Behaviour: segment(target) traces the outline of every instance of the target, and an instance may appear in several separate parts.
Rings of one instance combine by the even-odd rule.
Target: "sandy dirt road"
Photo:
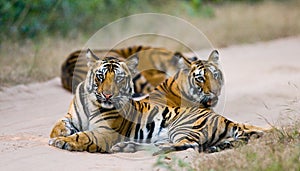
[[[54,148],[47,146],[49,133],[54,123],[65,114],[70,101],[73,97],[70,93],[61,88],[59,77],[47,82],[27,85],[21,85],[14,87],[4,89],[0,94],[0,113],[1,117],[0,122],[1,127],[0,132],[0,170],[152,170],[152,166],[156,159],[146,152],[140,152],[132,154],[92,154],[84,152],[70,152]],[[283,121],[288,115],[294,117],[300,117],[300,106],[299,102],[300,94],[300,37],[292,37],[267,42],[245,45],[233,46],[223,49],[219,49],[222,67],[225,75],[225,100],[221,104],[225,104],[225,109],[221,106],[219,110],[224,115],[233,120],[249,123],[262,126],[268,125],[262,117],[266,118],[272,123],[279,124],[278,121],[285,123],[290,120]],[[188,160],[193,159],[193,150],[175,153],[179,156]]]

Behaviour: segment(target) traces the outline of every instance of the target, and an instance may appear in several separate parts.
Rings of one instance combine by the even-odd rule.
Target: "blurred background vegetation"
[[[212,5],[222,5],[235,2],[243,2],[251,4],[260,2],[263,0],[174,0],[166,0],[162,1],[158,0],[90,0],[86,1],[74,0],[2,0],[0,3],[0,18],[1,40],[12,39],[16,40],[25,39],[34,39],[42,37],[40,36],[58,35],[74,37],[79,34],[89,34],[93,33],[103,26],[119,18],[137,13],[148,12],[161,12],[179,16],[187,16],[191,18],[200,17],[213,18],[215,10]]]
[[[81,49],[88,39],[97,31],[102,27],[120,18],[134,14],[141,13],[162,13],[180,17],[190,22],[202,31],[208,38],[216,48],[224,47],[235,44],[250,43],[261,41],[266,41],[283,37],[300,35],[300,0],[187,0],[90,0],[86,1],[80,0],[0,0],[0,88],[13,85],[47,80],[60,75],[60,66],[65,57],[74,50]],[[183,36],[188,35],[183,30]],[[160,27],[158,26],[148,26],[151,27]]]

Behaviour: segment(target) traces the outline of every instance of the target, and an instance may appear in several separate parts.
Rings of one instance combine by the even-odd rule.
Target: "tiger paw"
[[[123,152],[129,153],[133,153],[139,150],[138,149],[138,148],[140,145],[134,142],[121,142],[116,144],[111,148],[110,152],[111,151],[112,153]]]
[[[207,148],[204,152],[209,153],[221,152],[220,151],[222,150],[217,146],[211,146]]]
[[[51,139],[52,138],[62,136],[66,137],[75,133],[79,131],[71,124],[69,120],[65,119],[63,119],[61,120],[55,124],[55,125],[50,134]]]
[[[222,150],[229,149],[233,147],[233,145],[231,141],[225,141],[221,143],[218,145],[218,149],[219,148]]]
[[[57,147],[58,148],[67,150],[72,151],[83,151],[80,148],[76,147],[75,143],[70,141],[68,141],[66,137],[56,137],[58,138],[54,138],[50,139],[48,144],[51,146]]]
[[[214,146],[212,146],[208,147],[205,151],[207,153],[212,153],[219,152],[223,150],[232,148],[233,147],[233,143],[232,145],[231,141],[228,141],[226,140]]]

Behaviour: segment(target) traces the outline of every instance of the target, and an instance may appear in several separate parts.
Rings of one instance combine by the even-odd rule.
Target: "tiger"
[[[164,48],[156,48],[148,46],[133,46],[125,48],[106,50],[92,50],[98,56],[112,56],[120,58],[127,58],[133,55],[137,55],[140,59],[140,65],[138,65],[138,71],[140,71],[133,79],[135,92],[134,96],[139,97],[147,94],[168,77],[172,75],[176,72],[183,61],[182,59],[183,55],[179,52],[173,52]],[[85,80],[86,75],[88,68],[86,64],[86,60],[83,54],[85,54],[87,50],[77,50],[69,55],[66,59],[62,65],[61,70],[61,78],[62,86],[69,91],[74,92],[76,88],[79,83]],[[195,60],[198,58],[196,56],[190,58],[191,60]]]
[[[217,50],[213,50],[209,55],[208,60],[204,60],[190,61],[183,56],[184,64],[178,72],[166,80],[161,84],[156,87],[154,91],[149,94],[149,98],[155,103],[160,104],[164,104],[170,106],[191,106],[214,107],[218,103],[218,99],[221,94],[222,88],[224,85],[224,77],[222,72],[219,66],[219,53]]]
[[[196,106],[192,107],[171,106],[154,104],[147,98],[137,101],[131,98],[134,91],[133,87],[132,74],[138,63],[138,56],[133,56],[124,60],[113,57],[105,57],[100,60],[92,51],[87,50],[87,64],[89,68],[86,79],[78,85],[73,99],[71,103],[67,114],[55,124],[50,134],[49,145],[59,148],[71,151],[106,152],[114,152],[113,148],[121,142],[125,142],[154,143],[161,140],[167,140],[158,153],[170,152],[192,148],[204,150],[228,139],[247,141],[251,135],[262,135],[266,129],[252,125],[234,122],[216,113],[211,108],[200,107]]]
[[[69,91],[74,92],[73,90],[75,90],[77,86],[80,82],[84,81],[88,70],[87,63],[85,56],[86,50],[77,50],[68,55],[68,56],[61,66],[61,80],[63,88],[64,88]],[[131,47],[119,49],[96,49],[92,51],[99,56],[103,56],[105,55],[109,56],[113,56],[121,58],[127,58],[135,53],[143,50],[147,50],[151,48],[150,46],[133,46]]]

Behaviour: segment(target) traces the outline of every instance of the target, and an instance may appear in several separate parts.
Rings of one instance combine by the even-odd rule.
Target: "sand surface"
[[[47,82],[27,85],[21,85],[9,88],[5,88],[0,94],[0,112],[1,118],[0,123],[1,127],[0,132],[0,170],[150,170],[157,159],[147,152],[140,152],[132,154],[94,154],[83,152],[70,152],[47,146],[49,133],[54,123],[65,114],[72,96],[70,93],[62,89],[59,78],[56,78]],[[268,125],[263,118],[267,118],[269,122],[278,124],[279,121],[285,123],[292,119],[282,120],[290,116],[291,118],[300,117],[299,113],[300,109],[299,101],[300,95],[300,37],[294,37],[292,38],[286,38],[273,41],[246,45],[233,46],[223,49],[219,49],[222,66],[226,82],[224,92],[224,100],[220,104],[218,111],[233,120],[249,123],[262,126]],[[176,155],[185,160],[192,160],[195,155],[193,149],[181,152],[173,153],[170,155]],[[221,107],[225,104],[225,108]]]

